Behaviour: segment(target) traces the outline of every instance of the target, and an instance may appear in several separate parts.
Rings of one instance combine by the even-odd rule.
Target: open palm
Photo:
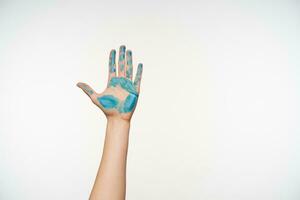
[[[133,71],[132,52],[129,50],[126,51],[126,47],[122,45],[119,50],[118,71],[118,76],[116,70],[116,52],[113,48],[110,53],[109,60],[109,75],[107,87],[102,93],[96,93],[89,85],[80,82],[76,85],[79,87],[91,98],[92,102],[100,108],[104,112],[106,116],[111,117],[119,117],[123,119],[130,120],[136,106],[139,94],[141,78],[143,67],[141,63],[138,66],[134,82],[132,81]]]

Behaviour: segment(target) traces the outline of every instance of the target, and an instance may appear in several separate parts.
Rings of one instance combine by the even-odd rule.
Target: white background
[[[128,160],[128,171],[127,196],[129,200],[181,199],[230,200],[300,200],[300,194],[300,48],[300,5],[298,1],[207,1],[109,1],[88,1],[0,1],[0,8],[0,126],[0,200],[52,200],[87,199],[89,194],[100,162],[106,122],[104,116],[80,89],[75,86],[78,81],[88,82],[97,92],[103,90],[107,80],[108,55],[110,50],[124,44],[133,51],[134,65],[142,61],[144,69],[140,99],[132,123]]]

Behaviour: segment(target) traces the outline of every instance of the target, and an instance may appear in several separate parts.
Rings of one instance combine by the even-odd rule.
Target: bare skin
[[[138,65],[136,76],[134,81],[132,81],[132,71],[133,67],[132,62],[132,52],[129,50],[126,51],[126,47],[122,45],[119,50],[118,69],[116,69],[116,63],[115,61],[116,51],[111,49],[109,60],[109,74],[107,87],[103,92],[99,93],[95,92],[89,85],[80,82],[76,85],[83,90],[90,98],[94,104],[98,106],[104,113],[107,119],[107,123],[104,147],[99,169],[95,181],[93,188],[90,195],[90,200],[124,200],[126,196],[126,165],[128,146],[130,124],[132,116],[136,106],[140,90],[140,85],[143,68],[142,64]]]

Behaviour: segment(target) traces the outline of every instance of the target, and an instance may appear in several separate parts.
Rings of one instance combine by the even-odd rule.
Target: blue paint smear
[[[121,45],[120,48],[121,51],[125,51],[126,47],[125,45]]]
[[[110,65],[109,70],[110,73],[112,73],[116,72],[116,68],[115,65]]]
[[[84,90],[90,95],[94,94],[93,93],[93,90],[89,89],[89,87],[85,86],[84,85]]]
[[[132,68],[130,66],[126,71],[126,77],[129,78],[131,77],[132,72]]]
[[[141,76],[143,68],[143,64],[141,62],[138,66],[136,75],[134,83],[134,86],[137,86],[139,83],[141,79]]]
[[[128,92],[133,94],[137,95],[137,91],[133,84],[132,85],[132,81],[123,77],[115,77],[111,78],[111,79],[109,83],[109,87],[115,87],[119,85],[121,87]]]
[[[125,100],[124,103],[123,101],[119,109],[120,114],[121,113],[124,113],[131,112],[134,108],[137,102],[137,98],[138,99],[137,95],[133,94],[129,94]]]
[[[119,60],[122,61],[125,59],[125,52],[126,48],[123,44],[120,48],[119,56]]]
[[[130,59],[127,60],[127,65],[132,65],[132,60]]]
[[[100,102],[99,103],[106,109],[109,109],[116,108],[119,102],[119,100],[115,97],[112,95],[105,95],[96,99]]]
[[[115,64],[115,58],[116,52],[114,49],[111,54],[110,61],[111,64]]]
[[[115,62],[115,58],[116,52],[117,51],[113,50],[110,57],[109,68],[110,73],[116,72]]]
[[[120,71],[124,71],[124,64],[121,64],[120,67]]]
[[[138,98],[138,94],[136,89],[131,80],[128,79],[124,77],[112,77],[108,85],[108,87],[114,87],[119,86],[123,89],[127,91],[129,93],[125,100],[123,101],[112,95],[106,95],[98,98],[99,103],[106,109],[113,109],[113,108],[117,109],[119,113],[125,113],[132,112],[135,107],[137,103]],[[129,73],[131,70],[133,69],[129,69]],[[141,74],[141,69],[139,74],[137,75]]]

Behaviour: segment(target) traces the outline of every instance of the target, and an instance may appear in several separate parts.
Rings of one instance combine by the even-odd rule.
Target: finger
[[[116,76],[116,65],[115,60],[116,52],[113,48],[113,50],[111,50],[109,57],[109,74],[108,83],[111,79],[111,78]]]
[[[123,44],[121,47],[120,45],[119,54],[118,69],[118,76],[121,77],[125,77],[125,52],[126,48]]]
[[[135,89],[136,87],[138,94],[140,90],[141,77],[142,77],[143,68],[143,64],[141,63],[139,64],[138,65],[137,72],[135,78],[134,83]]]
[[[126,73],[126,78],[130,79],[131,81],[132,79],[132,72],[133,68],[132,63],[132,52],[129,50],[127,50],[126,53],[126,67],[125,65]]]
[[[97,93],[88,85],[84,83],[79,82],[78,84],[77,82],[77,86],[83,90],[90,98],[93,98],[91,97]]]

